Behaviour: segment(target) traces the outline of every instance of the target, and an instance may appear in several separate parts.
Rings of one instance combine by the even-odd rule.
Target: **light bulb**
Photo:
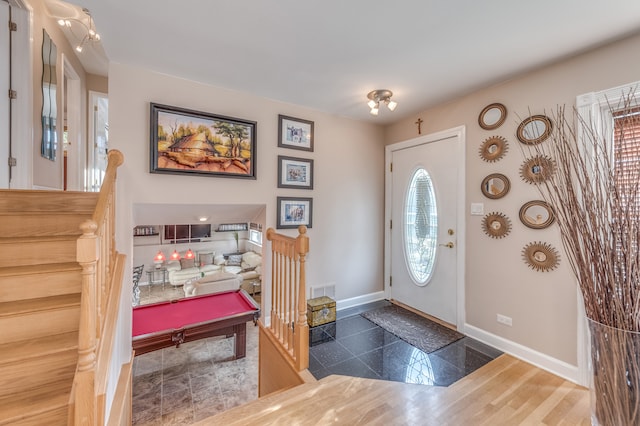
[[[371,108],[370,113],[372,115],[377,116],[379,111],[379,109],[377,106],[373,108]]]
[[[372,109],[376,107],[377,106],[377,102],[373,100],[370,100],[367,105]]]
[[[387,102],[387,106],[391,112],[395,110],[397,106],[397,102],[395,102],[390,100],[388,101]]]
[[[82,52],[83,48],[83,46],[81,45],[77,45],[79,46],[76,46],[75,50],[80,53]]]

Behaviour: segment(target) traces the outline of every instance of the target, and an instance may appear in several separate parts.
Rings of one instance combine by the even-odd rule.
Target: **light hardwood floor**
[[[262,398],[252,403],[238,407],[197,423],[199,425],[244,425],[249,424],[272,425],[321,425],[329,424],[352,425],[527,425],[590,425],[589,393],[586,389],[508,355],[503,355],[449,387],[435,387],[341,376],[330,376],[314,383],[307,383],[292,389]]]

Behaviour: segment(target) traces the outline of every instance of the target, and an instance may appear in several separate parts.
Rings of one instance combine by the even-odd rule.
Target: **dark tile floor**
[[[361,312],[387,305],[386,300],[339,311],[336,322],[316,327],[310,329],[310,343],[309,370],[318,379],[335,374],[427,385],[448,386],[500,355],[502,352],[468,337],[463,338],[432,353],[428,354],[412,346],[359,315]]]

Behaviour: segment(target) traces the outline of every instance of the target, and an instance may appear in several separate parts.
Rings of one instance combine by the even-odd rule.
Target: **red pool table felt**
[[[149,305],[140,306],[133,309],[132,333],[135,348],[137,341],[150,339],[158,335],[164,335],[168,337],[167,344],[161,347],[167,347],[187,341],[196,339],[185,339],[179,342],[171,338],[172,334],[192,329],[205,327],[209,330],[221,328],[220,334],[235,334],[238,330],[229,331],[229,326],[235,324],[245,325],[248,320],[257,318],[259,314],[259,308],[243,290],[239,290],[186,298]],[[207,335],[215,335],[214,332]],[[199,338],[208,336],[203,335]]]

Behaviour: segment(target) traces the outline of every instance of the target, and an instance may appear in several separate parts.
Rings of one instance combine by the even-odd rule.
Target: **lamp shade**
[[[166,260],[165,257],[164,253],[161,251],[159,251],[154,258],[154,263],[161,263],[165,261]]]
[[[180,256],[176,249],[170,256],[170,260],[180,260]]]
[[[188,250],[185,255],[185,259],[193,259],[195,256],[191,249],[188,249]]]

